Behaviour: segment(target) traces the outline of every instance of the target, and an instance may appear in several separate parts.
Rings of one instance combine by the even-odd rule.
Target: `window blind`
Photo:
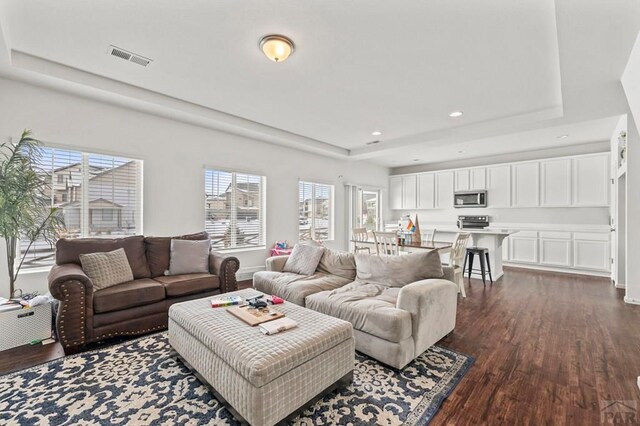
[[[205,169],[205,229],[209,234],[212,241],[212,247],[216,249],[227,249],[260,247],[265,246],[264,188],[266,178],[262,176],[209,169]]]
[[[333,238],[333,186],[329,185],[299,181],[299,240],[306,240],[311,239],[318,240],[328,240]]]
[[[51,199],[51,206],[59,208],[64,219],[64,228],[59,236],[63,238],[127,236],[142,233],[142,201],[141,197],[142,161],[119,157],[86,153],[77,151],[45,147],[41,149],[42,156],[37,165],[47,184],[46,192]],[[45,241],[37,241],[32,245],[22,268],[32,268],[52,265],[55,257],[54,247]],[[28,247],[29,241],[22,239],[21,244],[21,253]]]

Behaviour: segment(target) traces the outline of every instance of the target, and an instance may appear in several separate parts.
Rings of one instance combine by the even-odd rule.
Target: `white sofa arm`
[[[408,284],[401,289],[399,293],[396,308],[410,312],[412,320],[412,336],[414,340],[416,357],[449,333],[455,328],[457,304],[457,286],[453,282],[442,279],[427,279]]]
[[[270,257],[266,259],[266,271],[282,272],[285,264],[289,256],[287,255],[276,256]]]

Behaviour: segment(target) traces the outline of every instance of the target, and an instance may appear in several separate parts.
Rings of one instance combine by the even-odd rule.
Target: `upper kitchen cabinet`
[[[486,183],[488,207],[497,208],[506,208],[511,206],[511,165],[500,165],[486,168]]]
[[[517,163],[512,166],[511,180],[512,192],[512,207],[535,207],[539,206],[539,162],[527,162],[525,163]]]
[[[454,184],[455,191],[466,191],[470,189],[470,169],[458,169],[460,170],[455,170],[454,174],[455,186]]]
[[[566,207],[572,205],[572,160],[568,158],[545,160],[540,162],[540,167],[541,179],[540,183],[541,191],[541,206],[546,207]]]
[[[573,172],[573,206],[587,207],[608,206],[610,201],[609,196],[610,175],[609,174],[609,154],[605,153],[573,158],[572,162]]]
[[[482,190],[486,190],[486,168],[482,167],[481,168],[461,169],[455,170],[454,174],[455,182],[455,191]]]
[[[435,205],[435,174],[433,173],[418,174],[418,186],[417,209],[421,210],[428,209],[433,209]]]
[[[435,177],[436,194],[435,203],[435,208],[440,209],[453,208],[454,202],[454,173],[451,171],[446,171],[444,172],[436,172]]]
[[[417,175],[408,175],[406,176],[394,176],[390,177],[390,208],[399,210],[402,209],[415,209],[417,205]]]

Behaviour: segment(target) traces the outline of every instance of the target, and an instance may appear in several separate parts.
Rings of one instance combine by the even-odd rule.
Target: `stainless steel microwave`
[[[487,192],[483,190],[482,191],[460,191],[454,193],[454,208],[466,208],[487,207]]]

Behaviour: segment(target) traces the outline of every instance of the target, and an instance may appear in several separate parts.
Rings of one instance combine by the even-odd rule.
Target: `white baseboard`
[[[623,283],[615,283],[615,287],[619,289],[626,289],[626,285]]]
[[[519,263],[514,263],[506,261],[503,261],[503,266],[519,268],[530,269],[545,271],[566,273],[570,274],[585,275],[601,277],[610,277],[610,272],[604,272],[579,269],[575,269],[562,267],[555,267],[544,265],[544,266],[535,264]]]
[[[625,303],[632,304],[640,305],[640,299],[633,298],[626,296],[624,298]]]
[[[254,267],[249,267],[243,268],[241,267],[236,274],[236,277],[237,281],[241,281],[248,280],[252,279],[255,272],[257,272],[265,270],[265,266],[258,266]]]

